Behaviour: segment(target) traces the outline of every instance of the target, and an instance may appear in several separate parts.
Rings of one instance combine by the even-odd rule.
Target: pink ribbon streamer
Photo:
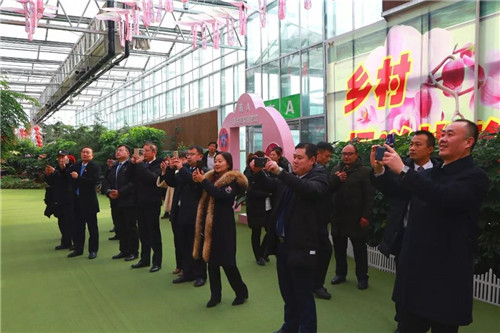
[[[280,20],[281,20],[285,19],[286,15],[286,0],[279,0],[279,5],[278,16]]]

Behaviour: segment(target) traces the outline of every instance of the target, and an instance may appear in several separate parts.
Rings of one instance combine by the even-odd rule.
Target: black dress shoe
[[[183,276],[181,276],[177,278],[172,281],[175,284],[186,282],[190,282],[194,280],[192,279],[190,279]]]
[[[244,303],[245,302],[245,298],[243,297],[237,297],[233,300],[232,304],[233,306],[238,305],[240,305]]]
[[[337,275],[331,280],[331,284],[333,284],[333,285],[342,283],[346,281],[346,277],[341,275]]]
[[[261,266],[265,266],[265,262],[266,263],[264,259],[263,258],[259,258],[257,261],[257,264]]]
[[[69,258],[78,256],[83,255],[83,251],[79,252],[81,251],[77,251],[75,250],[73,251],[66,256],[69,257]]]
[[[58,250],[69,249],[71,246],[61,244],[57,246],[55,246],[55,250]]]
[[[113,228],[108,231],[110,232],[115,232],[116,231],[115,228]]]
[[[97,256],[97,252],[90,252],[88,258],[91,259],[95,259]]]
[[[204,285],[205,285],[206,282],[205,279],[199,278],[195,280],[194,285],[196,287],[200,287]]]
[[[212,298],[207,302],[206,307],[209,308],[214,307],[219,303],[221,302],[221,299],[219,298]]]
[[[72,245],[72,246],[68,248],[72,251],[76,250],[76,246]]]
[[[157,265],[153,265],[150,270],[151,274],[152,273],[159,271],[161,268],[161,266]]]
[[[119,254],[112,256],[112,259],[119,259],[126,258],[127,256],[127,255],[121,252]]]
[[[368,279],[363,279],[358,281],[358,289],[360,290],[364,290],[368,288]]]
[[[324,299],[328,300],[331,299],[331,295],[327,290],[325,287],[321,287],[323,288],[316,289],[314,292],[317,298]]]
[[[139,263],[133,264],[132,263],[131,268],[135,269],[136,268],[149,267],[150,265],[151,264],[147,264],[141,261],[137,262]]]
[[[108,240],[119,240],[119,239],[116,235],[112,237],[109,237]]]
[[[137,259],[138,256],[136,255],[130,254],[132,255],[126,255],[124,258],[125,261],[132,261],[136,259]]]

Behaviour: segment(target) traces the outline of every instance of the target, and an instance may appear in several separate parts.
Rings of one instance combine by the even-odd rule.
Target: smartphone
[[[384,156],[384,153],[388,150],[384,147],[376,147],[375,156],[375,160],[380,161],[382,161]]]
[[[173,155],[172,153],[173,158],[178,158],[178,151],[173,151]]]
[[[143,155],[143,149],[141,148],[134,148],[134,155]]]
[[[198,160],[196,163],[196,168],[199,170],[197,171],[202,171],[204,166],[204,164],[202,160]]]
[[[267,162],[267,158],[265,157],[257,157],[254,159],[254,163],[255,167],[265,167],[265,166]]]
[[[388,134],[386,138],[386,144],[390,146],[391,147],[393,147],[395,142],[395,134],[393,133],[389,134]]]

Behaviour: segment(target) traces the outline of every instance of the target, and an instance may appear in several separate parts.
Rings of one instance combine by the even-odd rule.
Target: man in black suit
[[[387,257],[394,254],[395,263],[397,267],[399,256],[401,250],[403,237],[408,221],[409,212],[410,206],[408,197],[395,196],[391,197],[388,193],[389,205],[389,212],[382,242],[378,247],[379,251]],[[404,161],[409,168],[422,173],[424,170],[433,168],[439,161],[435,159],[431,159],[431,155],[434,149],[435,143],[435,138],[433,134],[424,130],[420,130],[415,132],[411,140],[409,148],[409,158]],[[395,321],[399,322],[398,310],[396,305],[396,312]],[[390,175],[397,178],[399,176],[391,172]],[[373,173],[371,176],[373,182]]]
[[[473,274],[473,261],[477,227],[481,205],[488,190],[488,177],[484,171],[474,166],[471,154],[478,137],[478,129],[474,123],[464,119],[460,119],[446,126],[439,141],[439,155],[444,162],[420,173],[406,166],[396,152],[388,145],[382,161],[376,161],[374,157],[376,146],[372,146],[371,161],[377,188],[385,194],[410,196],[410,207],[408,221],[402,243],[393,295],[393,299],[398,306],[399,327],[400,332],[427,332],[430,327],[433,332],[458,332],[458,326],[467,325],[472,322]],[[394,179],[389,172],[399,175],[399,179]]]
[[[201,258],[196,260],[192,258],[195,229],[195,225],[198,206],[198,202],[202,193],[202,188],[199,183],[194,182],[192,178],[192,174],[203,155],[203,151],[202,147],[196,146],[191,146],[187,155],[187,163],[183,165],[179,158],[174,158],[170,159],[170,168],[164,161],[162,165],[162,180],[165,180],[167,184],[175,189],[172,203],[171,214],[171,224],[177,224],[179,232],[182,258],[183,275],[173,280],[173,283],[179,283],[193,281],[195,287],[204,286],[206,279],[206,266],[204,262]],[[209,171],[205,167],[204,172]]]
[[[99,236],[97,220],[97,214],[99,211],[99,206],[97,196],[96,187],[99,177],[100,170],[98,165],[92,161],[93,157],[93,150],[89,147],[84,147],[81,152],[81,161],[75,164],[72,169],[71,176],[73,179],[73,186],[75,190],[75,213],[76,225],[75,223],[74,251],[67,255],[70,257],[75,257],[83,254],[83,250],[85,242],[85,226],[87,225],[89,233],[89,259],[95,259],[97,255],[99,244]]]
[[[125,145],[119,145],[116,151],[116,163],[112,166],[110,171],[107,175],[105,193],[110,199],[112,217],[115,222],[115,231],[119,241],[119,248],[120,252],[111,259],[125,259],[125,261],[130,261],[138,258],[138,239],[136,223],[135,194],[135,188],[133,180],[133,172],[129,157],[130,157],[130,148]]]
[[[162,202],[161,197],[161,189],[157,187],[156,182],[161,173],[161,160],[156,158],[157,148],[153,143],[146,143],[143,147],[143,155],[137,155],[135,153],[131,159],[134,171],[134,180],[135,188],[139,239],[141,243],[141,254],[139,263],[131,265],[132,268],[150,267],[151,253],[151,249],[153,249],[152,265],[150,272],[156,272],[161,269],[162,261],[162,242],[159,221],[160,210]]]
[[[255,167],[254,161],[250,162],[250,167],[255,174],[255,180],[258,185],[272,193],[276,200],[273,205],[271,220],[276,222],[269,229],[269,253],[275,253],[277,258],[277,269],[280,291],[285,304],[284,309],[284,323],[278,332],[317,332],[316,308],[313,292],[315,275],[317,267],[317,252],[319,248],[320,235],[323,221],[321,219],[321,198],[327,194],[329,186],[326,170],[322,167],[316,165],[316,146],[309,143],[299,143],[295,148],[293,163],[293,174],[278,166],[276,162],[269,160],[264,169],[277,177],[265,177],[260,168]]]
[[[202,158],[204,165],[208,170],[212,170],[214,166],[214,163],[215,157],[218,152],[217,150],[218,146],[217,142],[213,141],[212,141],[208,143],[208,150],[203,154],[203,158]]]

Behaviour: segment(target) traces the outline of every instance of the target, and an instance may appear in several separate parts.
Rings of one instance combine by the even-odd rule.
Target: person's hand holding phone
[[[339,171],[335,172],[335,175],[340,178],[341,183],[342,182],[345,182],[347,178],[347,174],[346,171],[342,170],[344,171]]]
[[[204,179],[204,172],[202,170],[196,169],[193,172],[192,177],[193,181],[199,183],[201,183]]]
[[[45,175],[49,175],[54,173],[55,172],[55,168],[47,164],[45,168],[45,172],[44,170]]]

